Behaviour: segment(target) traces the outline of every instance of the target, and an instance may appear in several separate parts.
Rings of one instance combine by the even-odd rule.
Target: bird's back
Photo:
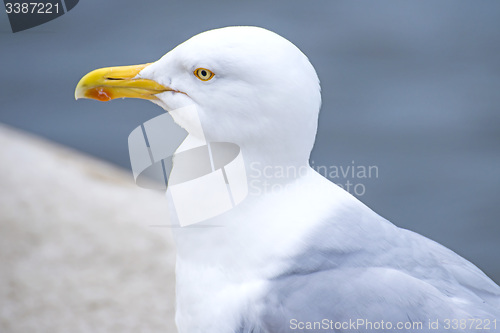
[[[262,324],[264,332],[333,331],[388,331],[395,328],[399,331],[424,332],[448,331],[471,332],[477,331],[500,332],[500,288],[479,269],[468,261],[445,247],[416,233],[396,227],[372,211],[359,201],[330,182],[329,189],[331,196],[343,202],[342,209],[334,209],[303,238],[308,245],[288,259],[288,268],[269,282],[267,295],[263,300]]]

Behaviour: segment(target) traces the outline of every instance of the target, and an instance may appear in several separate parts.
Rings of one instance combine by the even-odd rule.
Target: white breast
[[[322,217],[331,216],[333,210],[347,200],[345,193],[317,174],[310,172],[307,176],[300,179],[284,188],[273,187],[275,191],[257,196],[250,194],[246,200],[234,209],[218,217],[192,227],[173,229],[178,251],[176,272],[177,284],[177,312],[176,319],[180,332],[203,332],[232,333],[240,324],[242,313],[247,318],[259,315],[258,301],[266,290],[267,280],[285,270],[285,260],[303,249],[303,236],[323,220]]]

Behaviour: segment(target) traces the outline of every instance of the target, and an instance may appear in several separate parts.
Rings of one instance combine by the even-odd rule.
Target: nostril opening
[[[118,78],[108,77],[105,79],[110,80],[124,80],[122,78]]]

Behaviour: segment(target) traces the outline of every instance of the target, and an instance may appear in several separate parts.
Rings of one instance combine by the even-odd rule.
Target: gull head
[[[231,142],[239,145],[246,159],[267,163],[291,165],[307,164],[315,138],[321,101],[319,81],[316,72],[306,56],[292,43],[273,32],[257,27],[227,27],[204,32],[193,37],[176,47],[154,63],[132,66],[113,67],[98,69],[84,76],[78,84],[75,93],[75,98],[90,98],[104,101],[126,97],[147,99],[162,107],[166,112],[189,106],[195,106],[206,140],[210,142]],[[190,133],[190,119],[173,119]]]

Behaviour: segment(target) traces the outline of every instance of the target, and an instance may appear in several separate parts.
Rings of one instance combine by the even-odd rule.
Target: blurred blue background
[[[129,169],[127,135],[141,123],[161,113],[161,108],[142,100],[118,100],[108,103],[85,100],[75,101],[73,95],[77,81],[89,71],[104,66],[136,64],[154,61],[181,42],[202,31],[230,25],[255,25],[270,29],[290,40],[306,53],[315,67],[322,82],[323,103],[316,145],[311,158],[316,166],[377,166],[378,178],[332,178],[337,183],[361,184],[364,194],[358,197],[370,207],[399,226],[416,231],[441,243],[475,263],[498,283],[500,279],[500,153],[500,2],[492,0],[336,1],[329,0],[305,1],[164,1],[82,0],[70,13],[41,26],[14,34],[10,30],[6,13],[0,13],[0,122],[34,133]]]

